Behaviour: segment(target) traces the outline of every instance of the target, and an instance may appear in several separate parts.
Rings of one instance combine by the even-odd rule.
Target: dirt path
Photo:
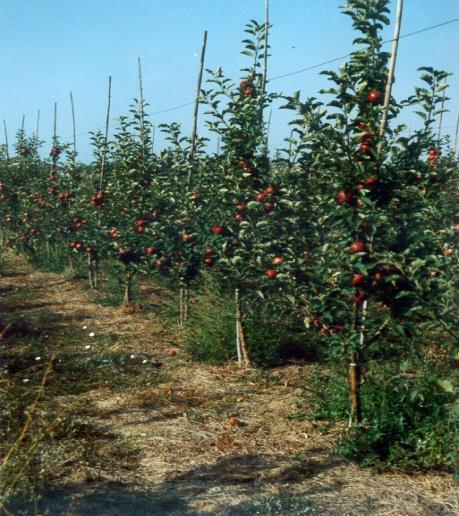
[[[135,450],[129,455],[128,465],[110,460],[109,450],[104,461],[104,451],[96,467],[79,462],[70,465],[64,476],[54,480],[39,503],[42,513],[61,514],[243,514],[251,500],[263,498],[272,508],[279,507],[277,514],[309,514],[339,514],[412,515],[457,514],[456,486],[449,476],[437,474],[417,476],[376,474],[335,457],[331,453],[337,430],[327,430],[320,424],[295,416],[307,396],[305,380],[312,366],[300,364],[274,369],[269,372],[242,372],[234,365],[215,367],[194,363],[181,348],[179,339],[151,312],[104,305],[96,300],[83,281],[34,270],[19,259],[10,256],[0,280],[1,303],[7,311],[6,319],[16,317],[11,334],[5,338],[5,346],[20,346],[20,326],[35,327],[43,339],[57,338],[62,329],[73,334],[79,355],[89,361],[99,357],[124,357],[117,370],[120,375],[129,376],[128,363],[136,364],[136,376],[131,373],[122,389],[118,379],[106,379],[105,384],[56,397],[61,405],[78,402],[87,408],[79,419],[111,435],[111,448]],[[152,305],[158,302],[158,292],[151,288],[146,292]],[[232,427],[227,423],[230,416],[237,417],[241,424]],[[19,514],[23,505],[16,500],[10,507]],[[177,350],[176,357],[167,356],[169,350]]]

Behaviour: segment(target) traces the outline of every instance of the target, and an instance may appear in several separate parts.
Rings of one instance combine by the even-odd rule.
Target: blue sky
[[[133,0],[129,3],[122,0],[0,0],[0,68],[0,119],[6,119],[11,141],[25,114],[25,129],[31,133],[36,125],[37,109],[41,110],[40,135],[47,140],[52,136],[53,103],[58,102],[58,134],[69,139],[72,133],[69,91],[73,91],[76,107],[78,146],[81,160],[89,161],[91,154],[87,132],[104,126],[108,75],[113,76],[112,118],[127,112],[131,99],[138,95],[137,58],[142,58],[145,96],[152,112],[164,110],[193,100],[202,34],[205,29],[209,31],[206,67],[213,69],[221,65],[228,76],[237,79],[245,58],[239,54],[244,25],[251,18],[263,21],[264,0],[171,0],[164,2],[153,0]],[[353,35],[349,18],[340,13],[341,0],[271,0],[271,43],[270,76],[275,76],[294,71],[350,52]],[[453,72],[449,94],[453,99],[444,120],[445,131],[453,133],[459,106],[459,21],[440,28],[401,40],[394,95],[399,98],[408,96],[417,80],[417,68],[425,64]],[[455,0],[406,0],[402,34],[459,17],[459,2]],[[326,81],[316,69],[270,83],[270,88],[286,95],[300,89],[304,97],[316,94]],[[178,110],[152,116],[153,123],[180,122],[187,133],[191,126],[192,105]],[[271,141],[273,147],[280,146],[287,133],[288,112],[274,110],[273,115]],[[414,126],[416,119],[407,115],[406,121]],[[394,30],[391,26],[385,35],[390,39]],[[326,67],[338,68],[339,62]],[[395,0],[390,5],[395,10]]]

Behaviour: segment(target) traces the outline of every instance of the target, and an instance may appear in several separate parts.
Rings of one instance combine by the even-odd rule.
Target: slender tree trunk
[[[237,293],[236,297],[237,301],[236,308],[236,318],[239,323],[238,327],[239,331],[239,338],[240,346],[245,365],[246,368],[250,368],[252,364],[251,363],[251,359],[249,350],[246,338],[245,332],[242,315],[240,299],[240,289],[236,289]]]
[[[132,300],[132,280],[133,274],[132,270],[128,269],[126,272],[125,286],[124,295],[124,304],[129,304]]]
[[[90,288],[93,289],[95,288],[94,282],[93,271],[93,259],[91,254],[88,254],[87,260],[88,270],[88,279]]]

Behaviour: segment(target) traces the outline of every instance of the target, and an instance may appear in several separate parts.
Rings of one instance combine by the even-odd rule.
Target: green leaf
[[[454,392],[454,387],[452,383],[448,380],[438,380],[437,382],[438,384],[445,392],[452,393]]]

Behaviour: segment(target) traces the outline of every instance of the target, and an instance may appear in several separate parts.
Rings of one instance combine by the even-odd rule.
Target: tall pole
[[[76,166],[76,123],[75,114],[74,101],[72,91],[70,91],[70,99],[72,116],[73,138],[73,150],[72,163],[73,169],[75,172]]]
[[[453,157],[456,161],[457,157],[458,146],[459,128],[459,112],[457,116],[455,135],[455,139],[453,151]]]
[[[40,108],[37,113],[36,130],[36,138],[38,141],[39,136],[40,122]]]
[[[139,83],[140,103],[140,132],[141,130],[140,138],[141,136],[142,153],[144,156],[145,152],[145,143],[144,120],[144,105],[143,82],[142,75],[141,60],[139,56],[138,61],[138,79]]]
[[[437,138],[437,142],[439,146],[440,143],[441,135],[442,131],[443,117],[443,111],[446,99],[446,89],[448,88],[444,87],[446,88],[443,91],[442,101],[441,106],[441,111],[439,120],[439,124]],[[446,86],[446,82],[445,85]]]
[[[206,29],[203,35],[203,39],[201,49],[199,72],[198,74],[194,106],[193,119],[193,123],[191,137],[191,147],[189,155],[189,168],[187,182],[187,189],[189,189],[191,185],[192,169],[194,157],[196,149],[197,131],[198,118],[200,97],[204,65],[207,42],[207,37],[208,33]]]
[[[263,65],[262,88],[262,98],[264,98],[266,87],[268,67],[268,47],[269,25],[269,0],[265,0],[265,20],[264,43],[264,56]]]
[[[9,158],[9,150],[8,135],[6,123],[6,122],[3,118],[4,135],[5,139],[6,155],[7,161]]]
[[[104,146],[102,154],[101,162],[100,183],[100,191],[103,192],[103,185],[105,165],[107,148],[108,140],[109,122],[110,118],[111,98],[111,90],[112,78],[113,77],[109,76],[108,85],[108,98],[106,116],[105,125],[104,142]]]
[[[403,0],[398,0],[397,7],[394,34],[388,77],[386,85],[383,109],[382,117],[380,127],[379,135],[382,139],[384,135],[387,123],[388,113],[391,98],[392,88],[397,56],[400,33],[403,9]],[[378,155],[381,148],[381,142],[378,151]]]

